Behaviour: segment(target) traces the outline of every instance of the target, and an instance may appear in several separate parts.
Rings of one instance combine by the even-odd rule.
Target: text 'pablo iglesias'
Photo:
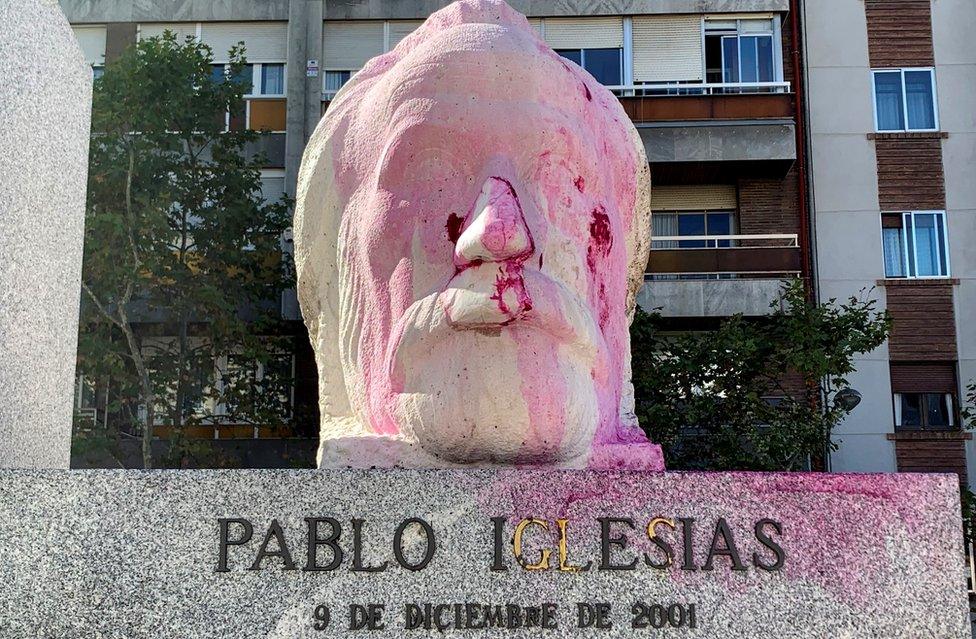
[[[771,519],[760,519],[744,530],[734,530],[723,517],[709,523],[687,517],[655,517],[646,522],[627,517],[599,517],[588,525],[562,519],[523,518],[512,526],[508,517],[493,517],[487,521],[492,537],[491,553],[486,553],[486,565],[493,571],[508,571],[513,565],[528,571],[556,570],[566,572],[635,570],[639,568],[712,571],[723,564],[733,571],[756,569],[771,572],[783,569],[787,556],[779,540],[783,535],[782,523]],[[371,548],[377,543],[365,519],[352,518],[346,523],[332,517],[306,517],[300,531],[285,530],[276,518],[258,535],[252,522],[244,518],[218,518],[218,558],[216,572],[230,572],[232,563],[253,571],[273,569],[327,572],[345,568],[354,572],[381,572],[390,569],[423,570],[433,563],[439,547],[433,527],[425,519],[414,517],[403,520],[395,529],[389,543],[396,561],[376,561],[364,555],[368,540]],[[596,535],[600,546],[589,557],[571,549],[571,543],[584,539],[586,535]]]

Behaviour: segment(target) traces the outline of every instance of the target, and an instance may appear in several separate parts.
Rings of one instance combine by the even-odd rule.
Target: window
[[[731,235],[734,223],[734,211],[686,212],[662,212],[654,211],[652,215],[652,237],[698,236],[724,236]],[[714,237],[707,240],[653,240],[652,247],[656,249],[667,248],[723,248],[732,246],[732,240],[724,240]]]
[[[104,76],[104,72],[105,70],[103,66],[93,66],[93,80],[96,80]]]
[[[911,212],[882,214],[882,235],[884,258],[885,276],[891,278],[949,277],[949,265],[945,213],[940,211],[928,212]]]
[[[285,64],[262,64],[261,67],[261,78],[260,95],[285,95],[285,76],[284,72],[285,68]]]
[[[773,19],[745,20],[705,21],[705,51],[706,83],[756,83],[777,81],[776,44]]]
[[[588,49],[560,49],[555,52],[565,58],[574,62],[590,73],[600,83],[607,86],[620,86],[622,82],[622,50],[618,48],[592,48]]]
[[[897,69],[873,71],[873,82],[876,130],[880,132],[893,131],[933,131],[938,129],[938,119],[937,115],[934,70],[929,69]]]
[[[352,71],[326,71],[324,75],[324,91],[328,99],[334,96],[349,79],[354,72]]]
[[[893,361],[889,363],[895,427],[900,430],[945,430],[957,428],[955,401],[957,388],[956,361],[901,362]]]
[[[910,430],[946,430],[955,428],[953,397],[951,393],[894,393],[895,424],[897,429]]]

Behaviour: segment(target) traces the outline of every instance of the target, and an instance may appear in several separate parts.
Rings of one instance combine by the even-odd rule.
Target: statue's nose
[[[501,178],[489,177],[483,186],[466,226],[457,241],[455,251],[456,260],[462,265],[482,261],[506,261],[526,258],[533,252],[533,243],[517,195],[510,182]]]

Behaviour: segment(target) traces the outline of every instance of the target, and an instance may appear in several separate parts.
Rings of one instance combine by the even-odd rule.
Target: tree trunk
[[[124,335],[140,381],[141,395],[141,400],[146,407],[146,418],[143,427],[141,446],[142,451],[143,465],[144,469],[151,469],[153,465],[151,445],[153,436],[154,420],[154,401],[149,373],[144,360],[139,343],[128,321],[127,314],[123,308],[119,310],[120,321],[120,327]]]

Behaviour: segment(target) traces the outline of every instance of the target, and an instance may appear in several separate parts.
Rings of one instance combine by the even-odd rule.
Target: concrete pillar
[[[307,137],[305,127],[308,82],[306,76],[306,66],[308,57],[307,29],[309,0],[290,0],[289,8],[287,64],[288,84],[288,98],[286,111],[285,190],[290,197],[294,197],[298,172]],[[321,5],[321,0],[316,1]]]
[[[323,28],[324,0],[311,0],[306,3],[308,8],[307,19],[306,42],[308,59],[318,60],[320,68],[318,77],[311,78],[306,77],[307,84],[306,88],[305,139],[306,144],[311,137],[321,117],[323,83],[324,79],[323,40]]]
[[[69,466],[77,338],[93,74],[56,0],[22,0],[0,3],[0,104],[0,259],[0,468],[65,468]]]

